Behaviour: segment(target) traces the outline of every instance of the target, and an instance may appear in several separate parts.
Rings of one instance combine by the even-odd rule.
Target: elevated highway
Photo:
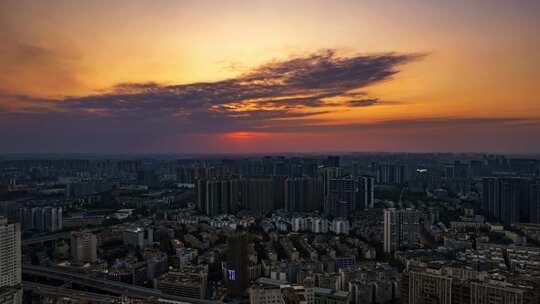
[[[207,304],[216,304],[222,302],[176,296],[165,294],[159,290],[99,278],[95,278],[89,275],[67,271],[56,267],[48,267],[23,264],[22,274],[27,275],[48,278],[72,283],[97,289],[121,296],[126,296],[132,298],[136,298],[152,300],[157,300],[161,302],[172,303],[184,303]]]

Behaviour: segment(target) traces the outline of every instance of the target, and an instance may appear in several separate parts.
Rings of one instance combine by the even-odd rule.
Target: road
[[[61,233],[56,233],[43,236],[36,237],[22,240],[22,245],[24,246],[41,243],[60,239],[70,239],[71,233],[72,232],[59,232]],[[92,228],[94,229],[89,229],[83,231],[90,232],[95,232],[100,230],[103,228]]]
[[[69,239],[70,237],[70,232],[62,232],[64,233],[60,233],[52,234],[44,236],[32,238],[24,240],[23,238],[22,242],[22,245],[25,246],[51,241],[59,239]]]
[[[122,297],[117,297],[99,294],[97,293],[86,292],[60,287],[56,287],[27,281],[23,281],[23,289],[26,291],[31,291],[34,293],[45,296],[63,297],[73,299],[77,301],[81,301],[95,303],[105,304],[116,303],[120,303]]]
[[[105,279],[95,278],[85,274],[71,272],[54,267],[47,267],[24,264],[22,270],[23,274],[49,278],[64,281],[68,281],[76,284],[94,288],[115,294],[136,298],[165,300],[169,303],[185,303],[208,304],[215,304],[221,302],[182,297],[165,294],[156,289],[148,288]]]

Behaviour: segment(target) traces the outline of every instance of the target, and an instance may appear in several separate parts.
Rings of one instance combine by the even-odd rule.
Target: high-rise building
[[[290,177],[285,180],[285,209],[290,212],[307,212],[316,211],[320,209],[322,201],[322,194],[319,180],[309,177]]]
[[[519,222],[520,216],[520,183],[523,181],[520,179],[516,179],[512,178],[510,179],[499,179],[500,199],[499,204],[500,212],[498,217],[502,223],[509,225],[515,223]]]
[[[482,209],[487,212],[490,217],[497,218],[500,216],[500,194],[498,178],[494,177],[486,177],[482,179]]]
[[[8,303],[20,303],[22,299],[20,290],[21,280],[21,240],[20,225],[17,223],[8,223],[7,218],[3,217],[0,217],[0,289],[1,293],[0,297],[10,299]]]
[[[316,177],[317,173],[317,168],[318,168],[316,160],[312,159],[304,158],[302,161],[302,174],[306,176],[312,177]]]
[[[141,170],[137,172],[137,183],[141,185],[144,185],[150,188],[155,188],[159,187],[160,182],[158,174],[153,170]]]
[[[18,220],[21,226],[22,230],[31,230],[35,229],[36,213],[37,215],[38,208],[28,208],[24,207],[26,208],[20,208],[18,211]]]
[[[196,172],[195,168],[181,166],[176,169],[176,181],[183,184],[195,184],[197,180],[195,173]]]
[[[357,202],[357,209],[361,209],[372,208],[374,207],[374,188],[375,178],[370,176],[362,176],[358,178],[358,184],[357,189],[358,187]]]
[[[202,179],[197,181],[197,188],[198,208],[207,215],[214,216],[219,214],[234,213],[238,210],[240,203],[240,195],[239,180],[235,179],[220,179],[210,180]]]
[[[218,185],[219,181],[207,180],[203,179],[199,179],[197,182],[197,199],[198,209],[205,214],[210,215],[216,215],[220,208],[221,202],[217,199],[221,197],[215,192]]]
[[[335,179],[341,176],[342,172],[341,168],[333,167],[326,167],[328,168],[323,168],[319,171],[323,186],[323,196],[325,199],[328,195],[330,186],[330,180]]]
[[[273,180],[270,178],[245,178],[240,180],[240,188],[241,204],[243,208],[253,211],[257,214],[262,215],[272,211],[274,208]]]
[[[477,177],[482,176],[484,170],[484,166],[483,161],[479,160],[471,160],[469,166],[470,171],[470,175],[473,177]]]
[[[324,166],[327,167],[332,167],[336,168],[340,167],[340,156],[328,156],[326,160],[323,161]]]
[[[530,184],[529,195],[530,195],[529,202],[529,206],[530,222],[533,223],[540,224],[540,179],[535,179],[537,180],[533,180]]]
[[[197,209],[202,212],[206,214],[208,214],[208,207],[207,209],[208,201],[207,203],[208,198],[208,194],[207,190],[208,186],[208,180],[204,179],[197,179],[195,184],[195,188],[197,197]]]
[[[73,232],[71,235],[70,250],[71,248],[71,257],[74,264],[81,264],[86,262],[93,263],[97,261],[97,240],[96,236],[92,233],[88,232]]]
[[[0,290],[0,303],[5,304],[18,304],[22,303],[22,299],[23,295],[22,289],[18,287],[14,288],[15,287],[1,287]]]
[[[405,165],[387,164],[382,164],[377,167],[377,183],[382,184],[395,184],[399,185],[404,184],[407,180],[407,173]]]
[[[469,165],[465,163],[463,163],[459,161],[455,161],[454,163],[445,167],[446,174],[445,174],[447,179],[467,179],[469,176]]]
[[[197,199],[198,209],[202,212],[208,215],[213,216],[226,213],[235,213],[241,208],[253,211],[258,214],[265,214],[274,210],[274,194],[276,180],[271,178],[244,178],[240,179],[219,179],[211,180],[201,179],[197,181]]]
[[[234,297],[243,296],[249,286],[249,271],[248,266],[249,262],[248,253],[248,247],[249,243],[248,234],[244,233],[237,233],[232,235],[228,238],[226,279],[228,294]]]
[[[523,178],[503,178],[489,177],[482,180],[483,189],[482,196],[482,208],[487,212],[490,217],[500,220],[503,224],[510,225],[522,221],[528,221],[530,209],[529,201],[531,198],[529,195],[529,189],[530,181]]]
[[[358,178],[346,177],[331,179],[329,181],[328,195],[325,198],[325,212],[339,216],[345,217],[351,212],[373,207],[374,199],[374,178],[369,176],[363,176]]]
[[[325,213],[332,214],[338,216],[346,216],[355,209],[356,195],[356,182],[351,178],[348,177],[344,178],[337,178],[329,180],[329,186],[327,196],[325,199]]]
[[[19,209],[18,219],[21,224],[22,222],[22,228],[25,230],[31,230],[35,229],[41,232],[53,232],[58,231],[63,229],[63,217],[62,213],[63,211],[61,207],[56,207],[46,206],[48,207],[43,207],[23,208]]]
[[[391,253],[403,247],[415,247],[419,242],[419,236],[421,225],[420,221],[423,216],[420,211],[413,209],[397,209],[392,208],[384,210],[384,253]]]
[[[281,209],[285,208],[285,180],[288,178],[284,176],[277,176],[277,175],[272,177],[273,185],[274,209]]]
[[[330,228],[329,226],[330,231],[331,231],[336,234],[349,234],[350,228],[350,224],[348,220],[339,218],[335,218],[330,224]]]
[[[63,227],[62,208],[60,207],[46,207],[42,209],[44,219],[45,231],[50,232],[54,232],[62,229]]]

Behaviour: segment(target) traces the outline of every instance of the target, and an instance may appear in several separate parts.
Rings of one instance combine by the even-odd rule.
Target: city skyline
[[[0,58],[0,115],[0,153],[254,153],[351,151],[540,153],[540,142],[531,140],[540,136],[539,75],[540,61],[538,36],[540,4],[534,1],[425,2],[350,1],[249,2],[149,2],[127,1],[85,3],[68,1],[46,3],[30,1],[5,1],[0,12],[1,39]]]
[[[256,155],[181,158],[167,157],[122,158],[94,155],[87,157],[10,156],[0,158],[0,298],[6,303],[104,303],[299,304],[356,304],[477,303],[493,301],[503,304],[538,304],[540,300],[540,157],[509,155],[433,153],[352,153],[337,155]]]

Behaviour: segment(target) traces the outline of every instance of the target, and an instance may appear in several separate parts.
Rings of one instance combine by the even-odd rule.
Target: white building
[[[344,219],[334,219],[331,224],[330,230],[334,233],[337,234],[343,234],[347,235],[349,234],[350,226],[349,221]]]
[[[19,216],[18,220],[22,225],[23,230],[29,230],[34,229],[43,232],[53,232],[58,231],[63,229],[63,218],[62,213],[63,211],[61,207],[56,207],[49,206],[45,207],[21,208],[19,211]]]
[[[291,221],[292,231],[294,232],[298,232],[306,230],[306,222],[305,218],[301,217],[293,217]]]
[[[327,219],[321,218],[313,218],[311,222],[312,224],[311,231],[314,233],[328,233],[329,226],[328,221]]]
[[[61,207],[45,207],[42,209],[44,220],[44,230],[48,232],[53,232],[58,231],[63,229],[63,218],[62,213],[63,211]]]
[[[21,242],[20,225],[17,223],[9,224],[6,218],[0,216],[0,288],[7,287],[13,287],[21,285]]]

